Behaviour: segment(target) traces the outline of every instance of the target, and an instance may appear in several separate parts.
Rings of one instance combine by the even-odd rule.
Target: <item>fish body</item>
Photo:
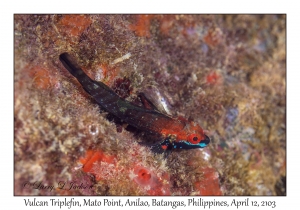
[[[209,137],[205,135],[201,127],[193,122],[189,122],[182,119],[175,119],[158,111],[155,107],[149,109],[134,104],[118,96],[113,90],[103,83],[91,79],[79,66],[68,53],[63,53],[58,57],[64,66],[80,83],[85,91],[92,96],[97,103],[106,111],[121,119],[127,123],[141,130],[162,135],[162,139],[159,143],[152,146],[153,151],[158,152],[174,149],[183,149],[202,148],[207,146],[210,141]]]

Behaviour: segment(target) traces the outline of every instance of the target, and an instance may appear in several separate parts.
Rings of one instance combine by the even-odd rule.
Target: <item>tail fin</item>
[[[80,66],[76,63],[72,57],[72,56],[67,53],[62,53],[59,57],[60,60],[64,66],[74,77],[78,78],[83,75],[85,75],[84,71],[80,68]]]

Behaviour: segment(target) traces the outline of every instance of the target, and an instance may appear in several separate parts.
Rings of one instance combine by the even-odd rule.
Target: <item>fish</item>
[[[72,75],[76,78],[83,88],[97,103],[102,109],[141,131],[145,131],[160,135],[159,139],[151,146],[151,150],[156,153],[162,153],[168,151],[172,151],[175,149],[187,149],[204,148],[210,143],[210,139],[199,125],[194,122],[189,121],[183,118],[174,118],[161,112],[142,94],[140,95],[144,106],[140,106],[122,98],[109,87],[105,84],[99,81],[96,81],[90,78],[75,61],[73,57],[68,53],[67,52],[60,54],[59,59],[63,65],[69,72]]]

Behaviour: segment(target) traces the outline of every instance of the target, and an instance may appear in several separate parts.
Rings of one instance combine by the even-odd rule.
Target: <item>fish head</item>
[[[210,143],[210,138],[206,135],[204,133],[203,129],[197,124],[193,122],[192,122],[187,125],[182,133],[183,133],[183,135],[179,135],[177,141],[174,141],[173,144],[173,148],[184,149],[204,148],[205,147]]]

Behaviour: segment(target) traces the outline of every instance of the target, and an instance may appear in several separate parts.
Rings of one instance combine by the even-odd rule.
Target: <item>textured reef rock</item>
[[[15,49],[14,94],[14,163],[15,195],[285,195],[286,156],[286,17],[282,15],[15,15],[14,20]],[[144,91],[153,96],[157,106],[162,105],[167,112],[175,117],[182,117],[200,124],[211,139],[210,145],[204,149],[180,150],[173,151],[167,158],[153,153],[148,147],[140,143],[149,134],[138,131],[103,111],[61,64],[58,58],[62,52],[68,52],[74,56],[82,68],[91,78],[103,82],[114,89],[121,97],[134,103],[140,103],[137,94]],[[163,105],[161,99],[168,101]],[[152,87],[149,92],[145,87]]]

